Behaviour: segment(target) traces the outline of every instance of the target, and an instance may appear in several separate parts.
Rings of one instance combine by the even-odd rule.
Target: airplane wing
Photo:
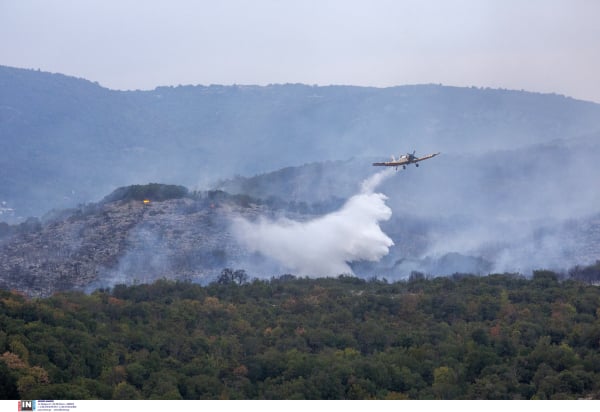
[[[429,159],[434,157],[440,154],[440,152],[436,153],[424,156],[420,158],[415,159],[414,161],[415,163],[421,161]]]

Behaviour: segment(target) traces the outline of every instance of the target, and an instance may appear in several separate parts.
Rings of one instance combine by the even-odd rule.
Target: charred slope
[[[17,290],[31,296],[47,296],[57,291],[75,289],[85,290],[112,285],[117,282],[125,283],[148,282],[158,278],[185,279],[200,282],[208,281],[229,262],[235,262],[244,252],[234,243],[229,230],[229,219],[232,214],[250,217],[262,207],[252,203],[250,198],[242,196],[230,196],[222,192],[205,192],[164,200],[155,200],[150,196],[147,203],[141,200],[116,200],[87,205],[80,208],[53,213],[48,221],[17,230],[5,237],[0,245],[0,288]],[[127,191],[121,188],[107,198],[120,198]],[[140,189],[132,187],[133,192]]]

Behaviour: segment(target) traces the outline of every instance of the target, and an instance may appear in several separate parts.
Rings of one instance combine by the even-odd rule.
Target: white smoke
[[[351,197],[339,210],[308,221],[300,222],[285,218],[274,220],[261,218],[255,223],[239,217],[234,221],[233,232],[239,242],[252,252],[258,252],[277,261],[293,273],[302,276],[332,276],[342,274],[353,274],[348,263],[362,260],[377,261],[387,254],[394,243],[380,228],[379,223],[389,219],[393,213],[385,203],[386,195],[373,192],[383,180],[393,174],[393,170],[386,170],[372,176],[363,182],[359,193]]]

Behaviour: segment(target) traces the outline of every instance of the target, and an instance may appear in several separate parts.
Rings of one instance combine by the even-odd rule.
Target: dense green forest
[[[348,277],[309,279],[285,275],[278,279],[249,281],[244,271],[225,270],[219,280],[207,286],[162,280],[148,285],[117,286],[89,294],[69,292],[42,299],[28,299],[16,293],[0,292],[0,397],[4,399],[225,399],[373,399],[569,399],[600,398],[600,288],[575,280],[560,280],[556,273],[538,270],[531,279],[511,274],[428,278],[416,273],[409,280],[392,283]]]

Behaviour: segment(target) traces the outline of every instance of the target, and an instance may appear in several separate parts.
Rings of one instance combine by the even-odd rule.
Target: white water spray
[[[389,219],[392,213],[391,209],[385,204],[386,196],[374,191],[382,181],[393,174],[393,170],[385,170],[370,177],[362,183],[360,192],[349,199],[339,210],[311,220],[303,222],[288,219],[270,220],[262,217],[255,223],[242,218],[235,219],[233,226],[233,232],[239,242],[252,252],[258,252],[277,261],[295,274],[302,276],[331,276],[353,273],[348,263],[362,260],[377,261],[387,254],[394,243],[380,228],[379,223]]]

